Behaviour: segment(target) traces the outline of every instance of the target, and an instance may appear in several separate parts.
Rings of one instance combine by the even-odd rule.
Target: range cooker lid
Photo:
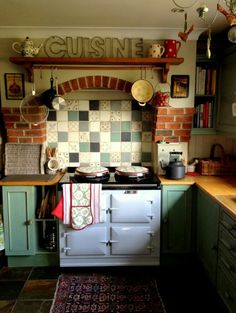
[[[142,177],[147,175],[148,173],[149,175],[149,169],[145,167],[139,166],[119,166],[121,167],[117,167],[115,171],[115,174],[122,176],[131,177]]]
[[[78,176],[91,177],[101,177],[105,176],[109,174],[109,170],[105,167],[99,166],[90,166],[86,167],[80,167],[76,168],[75,172],[75,176],[78,175]]]

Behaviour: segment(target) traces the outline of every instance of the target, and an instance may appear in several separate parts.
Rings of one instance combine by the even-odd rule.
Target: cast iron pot
[[[164,167],[162,166],[162,162],[161,164],[162,168],[166,171],[166,177],[170,179],[181,179],[185,177],[185,167],[182,162],[183,161],[179,161],[175,160],[176,161],[172,161],[167,165],[169,166]]]

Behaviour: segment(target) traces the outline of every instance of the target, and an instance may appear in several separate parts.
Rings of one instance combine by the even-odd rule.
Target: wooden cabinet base
[[[30,267],[35,266],[33,267],[42,266],[59,266],[59,258],[57,253],[52,253],[48,254],[41,254],[30,256],[11,256],[7,258],[7,263],[8,267]]]

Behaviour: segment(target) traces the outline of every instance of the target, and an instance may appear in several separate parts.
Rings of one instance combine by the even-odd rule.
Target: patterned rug
[[[123,313],[132,312],[147,313],[151,312],[156,313],[166,313],[162,300],[159,294],[155,280],[147,277],[110,275],[97,274],[89,275],[67,275],[63,274],[59,276],[53,303],[51,308],[50,313],[83,313],[87,312],[102,313]]]

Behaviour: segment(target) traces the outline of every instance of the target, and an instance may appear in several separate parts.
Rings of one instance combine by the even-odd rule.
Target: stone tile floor
[[[176,265],[174,266],[166,266],[142,268],[85,268],[35,267],[37,268],[10,268],[3,266],[0,271],[0,313],[49,313],[55,290],[58,276],[63,272],[67,273],[96,272],[110,272],[119,274],[119,272],[132,271],[138,275],[141,271],[147,271],[150,275],[150,271],[156,278],[160,293],[165,305],[167,313],[207,313],[211,312],[218,313],[228,313],[201,268],[196,265]]]

